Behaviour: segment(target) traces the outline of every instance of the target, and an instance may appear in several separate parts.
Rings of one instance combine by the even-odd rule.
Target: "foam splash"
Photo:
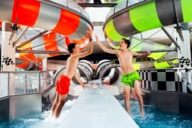
[[[38,121],[37,121],[31,126],[28,128],[45,128],[43,127],[50,128],[62,128],[63,121],[64,121],[69,111],[76,100],[70,101],[72,100],[70,100],[66,102],[63,108],[59,118],[57,119],[56,119],[52,117],[51,116],[51,111],[44,112],[41,116],[42,120]]]

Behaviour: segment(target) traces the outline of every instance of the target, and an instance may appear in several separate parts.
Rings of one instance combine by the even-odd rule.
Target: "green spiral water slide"
[[[107,19],[104,25],[104,29],[105,33],[112,41],[116,42],[120,41],[123,37],[129,37],[135,34],[162,27],[182,22],[191,22],[192,20],[192,12],[191,8],[192,4],[192,0],[124,0],[121,2],[114,8],[110,11],[107,17]],[[157,63],[155,60],[154,65],[157,68],[168,68],[172,67],[169,62],[165,61],[166,62]],[[156,60],[159,56],[163,57],[160,55],[167,54],[164,52],[162,53],[153,53],[150,57]],[[175,58],[172,63],[176,63],[178,62]],[[133,45],[136,42],[132,41]]]

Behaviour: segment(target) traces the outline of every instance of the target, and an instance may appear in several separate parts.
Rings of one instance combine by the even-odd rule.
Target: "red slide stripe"
[[[12,22],[15,23],[28,26],[33,26],[35,23],[38,17],[40,6],[40,2],[39,2],[35,0],[14,0],[14,5],[12,15]]]
[[[80,24],[80,16],[79,16],[76,14],[63,9],[61,9],[60,18],[56,26],[53,30],[54,31],[60,33],[60,34],[69,35],[75,32],[78,27]]]

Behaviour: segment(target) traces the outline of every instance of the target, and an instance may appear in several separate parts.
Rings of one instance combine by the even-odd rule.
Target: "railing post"
[[[27,82],[27,75],[25,73],[25,79],[24,90],[25,90],[24,94],[27,94],[27,84],[26,86]]]
[[[39,72],[39,93],[41,93],[41,72]]]
[[[10,89],[9,91],[10,87],[10,72],[8,72],[8,85],[7,86],[8,92],[7,96],[10,96]]]

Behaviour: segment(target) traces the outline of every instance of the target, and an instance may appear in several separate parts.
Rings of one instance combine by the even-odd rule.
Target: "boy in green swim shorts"
[[[106,47],[100,43],[97,37],[96,36],[96,41],[99,46],[100,46],[102,50],[110,54],[116,54],[116,55],[118,58],[119,62],[122,72],[121,82],[122,82],[124,88],[124,92],[125,104],[127,112],[130,112],[130,91],[132,87],[134,90],[135,95],[136,95],[140,105],[140,112],[142,116],[144,115],[143,104],[143,99],[141,94],[140,85],[140,81],[141,79],[139,75],[135,70],[133,67],[133,65],[132,61],[134,56],[139,57],[145,57],[149,55],[150,54],[149,52],[145,52],[141,53],[133,52],[128,49],[131,43],[130,41],[124,38],[121,40],[120,45],[120,49],[116,50],[110,49]],[[109,44],[112,42],[108,41]]]

